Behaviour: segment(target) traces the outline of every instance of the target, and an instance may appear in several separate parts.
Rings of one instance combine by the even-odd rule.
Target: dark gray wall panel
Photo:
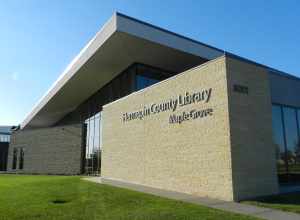
[[[295,78],[278,74],[274,73],[269,73],[270,81],[271,93],[272,103],[280,104],[297,107],[300,107],[300,79]]]
[[[8,153],[9,143],[7,142],[0,142],[0,171],[6,171],[7,165],[7,161]]]

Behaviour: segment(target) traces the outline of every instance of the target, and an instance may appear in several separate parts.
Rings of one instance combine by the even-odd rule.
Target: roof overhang
[[[83,49],[68,66],[58,79],[34,107],[21,124],[21,129],[26,128],[51,126],[57,122],[67,114],[74,110],[77,106],[93,94],[131,64],[136,62],[150,65],[174,72],[180,72],[184,70],[220,56],[225,52],[212,47],[143,22],[137,20],[118,13],[115,13],[110,19],[96,35]]]

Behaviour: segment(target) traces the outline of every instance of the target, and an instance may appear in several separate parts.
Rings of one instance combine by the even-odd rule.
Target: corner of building
[[[226,69],[228,88],[229,117],[230,129],[231,155],[232,171],[233,199],[237,201],[266,195],[277,194],[279,190],[278,183],[275,156],[275,148],[272,137],[272,121],[271,100],[269,80],[267,69],[257,65],[226,55]]]
[[[103,121],[102,176],[107,179],[158,188],[229,201],[233,201],[231,161],[229,127],[229,120],[225,58],[223,56],[177,75],[105,106],[103,112]],[[195,103],[178,105],[176,110],[167,110],[138,118],[134,117],[155,104],[154,108],[164,102],[176,100],[180,97],[191,95],[208,90],[212,92],[209,100]],[[199,112],[199,117],[187,120],[170,122],[170,117],[184,117],[181,115],[193,114]],[[200,116],[202,111],[208,109],[212,112],[212,116]],[[127,121],[126,113],[131,116]]]

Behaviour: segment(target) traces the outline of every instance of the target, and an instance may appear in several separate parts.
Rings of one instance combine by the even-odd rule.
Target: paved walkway
[[[244,204],[233,202],[228,202],[214,199],[199,197],[187,194],[170,191],[157,189],[134,184],[132,184],[104,179],[101,179],[101,177],[86,177],[82,179],[94,182],[107,184],[115,186],[129,189],[147,193],[155,195],[172,199],[184,201],[209,207],[221,210],[247,215],[269,220],[300,220],[300,215],[293,213],[285,212],[273,209],[259,207],[251,205]]]

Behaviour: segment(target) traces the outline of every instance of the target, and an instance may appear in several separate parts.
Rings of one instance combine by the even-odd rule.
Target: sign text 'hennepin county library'
[[[124,113],[122,118],[123,122],[127,122],[132,120],[139,119],[141,120],[148,116],[159,113],[169,111],[175,112],[178,108],[192,104],[200,103],[200,102],[204,103],[208,103],[210,101],[212,94],[212,88],[201,90],[200,91],[192,93],[187,92],[183,95],[181,94],[176,97],[160,103],[153,103],[149,105],[145,105],[142,109],[134,112]],[[211,116],[213,114],[213,110],[214,109],[210,108],[200,110],[194,109],[189,111],[185,111],[178,115],[174,114],[170,115],[169,120],[169,124],[179,123],[179,124],[185,121],[192,120],[199,118],[202,118],[207,116]]]

